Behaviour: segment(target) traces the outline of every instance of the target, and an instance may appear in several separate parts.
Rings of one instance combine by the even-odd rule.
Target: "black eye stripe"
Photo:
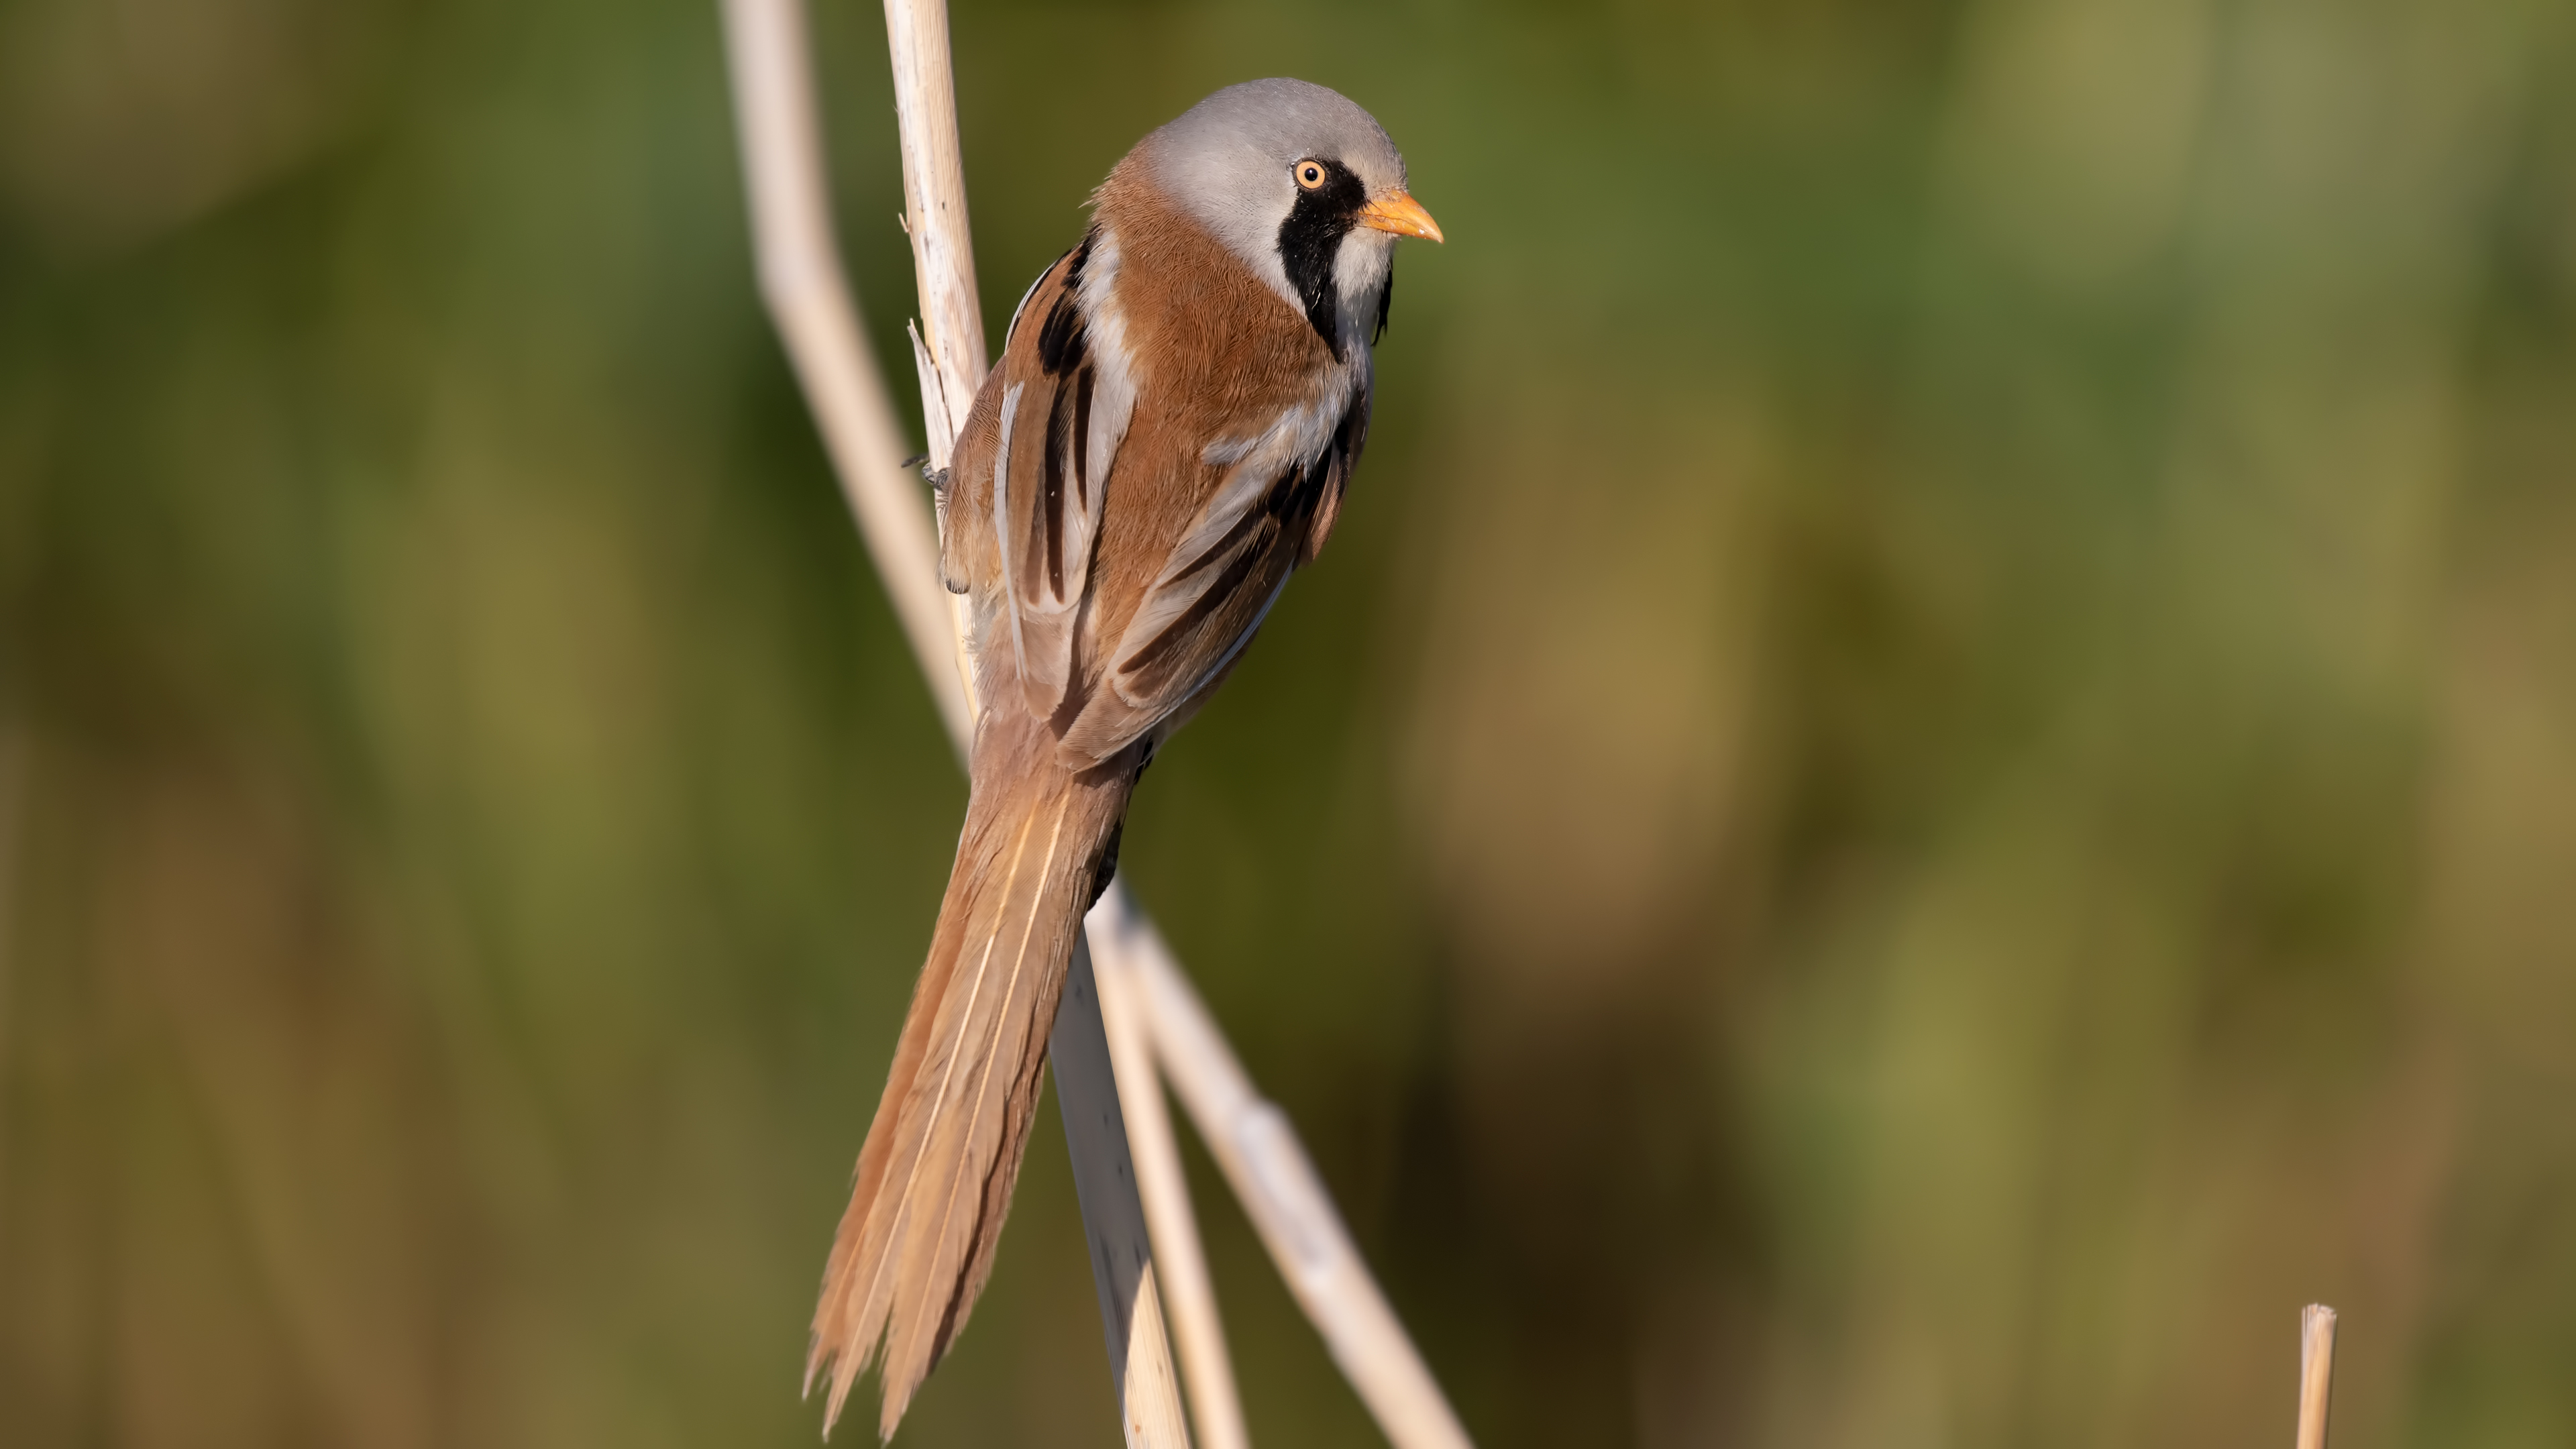
[[[1336,160],[1314,158],[1298,163],[1300,171],[1309,164],[1324,169],[1325,181],[1312,188],[1301,187],[1276,239],[1284,272],[1302,303],[1309,321],[1337,361],[1344,356],[1337,319],[1339,299],[1333,267],[1341,240],[1357,225],[1357,213],[1366,203],[1366,187],[1354,173]]]

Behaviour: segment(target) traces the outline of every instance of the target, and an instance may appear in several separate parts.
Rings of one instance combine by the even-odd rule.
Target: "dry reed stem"
[[[905,228],[914,252],[922,312],[917,340],[942,383],[939,410],[947,425],[933,443],[933,467],[944,467],[946,453],[988,371],[986,344],[977,292],[956,108],[945,0],[885,0],[906,195]]]
[[[1114,880],[1086,921],[1085,954],[1095,970],[1111,1056],[1138,1170],[1137,1183],[1162,1268],[1199,1439],[1209,1449],[1248,1449],[1248,1437],[1219,1314],[1156,1065],[1157,1051],[1145,993],[1119,921],[1134,914],[1121,884]]]
[[[1136,1073],[1117,1071],[1090,952],[1077,936],[1050,1044],[1050,1067],[1065,1125],[1079,1202],[1086,1230],[1114,1382],[1120,1389],[1123,1428],[1130,1447],[1189,1445],[1178,1384],[1169,1353],[1160,1287],[1146,1218],[1139,1202],[1140,1175],[1130,1146],[1134,1133],[1122,1108],[1123,1087]]]
[[[1159,1280],[1202,1283],[1206,1274],[1192,1238],[1185,1252],[1191,1261],[1176,1276],[1171,1259],[1181,1241],[1156,1231],[1139,1198],[1139,1190],[1178,1170],[1165,1133],[1138,1158],[1121,1110],[1134,1069],[1120,1071],[1114,995],[1102,996],[1093,980],[1100,1017],[1059,1015],[1050,1039],[1060,1109],[1068,1125],[1069,1144],[1087,1144],[1089,1160],[1077,1165],[1077,1182],[1097,1284],[1106,1286],[1102,1306],[1122,1408],[1122,1425],[1132,1449],[1189,1443],[1175,1405],[1164,1402],[1174,1383]],[[921,323],[910,334],[922,388],[932,467],[942,470],[989,366],[975,281],[945,0],[885,0],[906,197],[905,229],[914,250]],[[1185,1343],[1205,1334],[1213,1296],[1201,1294],[1177,1303],[1174,1323]],[[1191,1400],[1197,1405],[1218,1381],[1238,1429],[1235,1440],[1212,1439],[1213,1449],[1243,1449],[1230,1375],[1210,1380],[1192,1363]],[[1110,1065],[1105,1077],[1087,1072],[1068,1078],[1063,1063],[1097,1055]],[[1114,1148],[1107,1132],[1085,1133],[1080,1126],[1120,1121]],[[961,646],[966,635],[964,601],[956,600],[952,614]],[[1165,1244],[1163,1273],[1155,1274],[1153,1242]],[[1122,1260],[1133,1265],[1132,1278],[1118,1271]]]
[[[974,704],[956,600],[937,582],[934,525],[918,484],[899,466],[905,447],[848,291],[832,231],[801,0],[724,0],[723,12],[762,294],[823,433],[841,483],[962,760],[971,734]],[[1098,1013],[1061,1012],[1051,1042],[1060,1108],[1065,1116],[1126,1441],[1131,1449],[1187,1449],[1141,1205],[1137,1201]],[[961,181],[925,192],[931,199],[907,224],[915,239],[927,297],[937,276],[952,305],[924,307],[931,316],[952,319],[947,350],[956,367],[975,369],[962,394],[969,401],[985,361],[970,274],[963,279],[964,304],[952,303],[972,254],[959,247],[923,247],[943,218],[964,219]],[[957,391],[915,334],[933,462],[943,467],[965,404],[947,405]],[[942,10],[937,28],[938,104],[916,104],[911,115],[943,112],[953,175],[955,127]],[[917,160],[908,139],[907,178]]]
[[[2311,1304],[2303,1310],[2301,1324],[2301,1384],[2296,1449],[2324,1449],[2327,1439],[2333,1359],[2337,1324],[2336,1310],[2321,1304]]]
[[[1322,1335],[1332,1356],[1396,1449],[1470,1449],[1466,1433],[1360,1257],[1284,1112],[1257,1092],[1158,931],[1114,881],[1087,921],[1093,954],[1103,979],[1122,978],[1145,1008],[1157,1058],[1297,1300]]]
[[[760,289],[821,432],[878,574],[884,582],[952,739],[962,744],[971,729],[971,710],[949,596],[937,580],[934,525],[918,482],[899,465],[907,449],[845,281],[830,217],[811,82],[803,12],[798,0],[724,0],[723,13]]]

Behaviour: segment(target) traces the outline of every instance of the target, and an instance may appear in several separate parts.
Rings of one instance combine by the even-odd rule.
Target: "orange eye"
[[[1298,184],[1304,189],[1313,190],[1322,186],[1327,178],[1326,170],[1319,162],[1305,159],[1292,168]]]

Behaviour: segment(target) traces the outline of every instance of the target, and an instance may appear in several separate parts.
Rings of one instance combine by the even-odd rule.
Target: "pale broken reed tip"
[[[2301,1322],[2301,1386],[2296,1449],[2324,1449],[2327,1433],[2336,1329],[2338,1316],[2331,1307],[2312,1303],[2303,1310]]]

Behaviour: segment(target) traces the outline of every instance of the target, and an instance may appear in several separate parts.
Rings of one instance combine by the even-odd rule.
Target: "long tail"
[[[916,987],[883,1096],[857,1165],[853,1197],[836,1233],[813,1326],[806,1380],[808,1390],[829,1366],[828,1434],[856,1378],[883,1343],[881,1436],[890,1438],[917,1387],[956,1337],[984,1285],[1027,1143],[1048,1039],[1079,920],[1101,881],[1135,775],[1127,757],[1076,775],[1057,760],[1055,739],[1039,722],[1015,710],[996,710],[977,733],[968,816],[928,957]]]

